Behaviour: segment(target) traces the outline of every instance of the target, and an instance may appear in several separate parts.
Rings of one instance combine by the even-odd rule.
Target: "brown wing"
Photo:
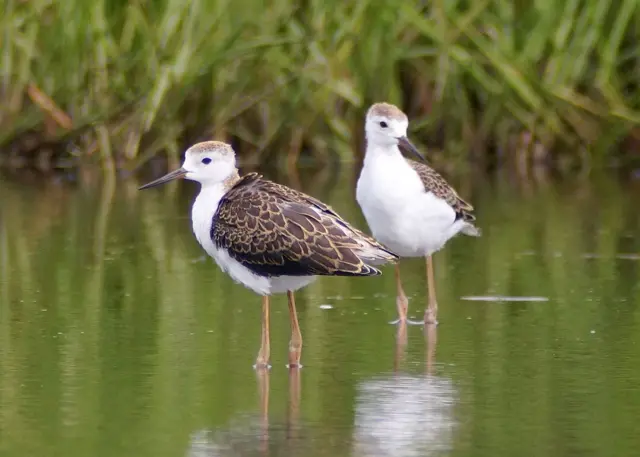
[[[381,274],[371,264],[397,260],[396,256],[372,239],[352,227],[328,206],[317,200],[293,189],[263,179],[254,172],[243,177],[221,200],[212,225],[211,236],[215,245],[228,251],[231,257],[255,273],[264,276],[294,276],[317,275],[365,276]]]
[[[438,197],[446,201],[456,212],[464,220],[470,222],[475,220],[474,210],[473,206],[461,198],[457,193],[446,181],[440,174],[428,166],[424,164],[410,159],[406,159],[409,164],[418,174],[426,189]]]

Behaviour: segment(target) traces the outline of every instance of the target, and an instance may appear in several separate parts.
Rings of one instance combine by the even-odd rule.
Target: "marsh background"
[[[640,323],[638,173],[638,5],[636,1],[507,2],[317,1],[202,1],[78,2],[2,0],[0,19],[0,431],[0,455],[209,456],[219,455],[356,456],[527,456],[631,456],[640,446],[635,419],[640,413],[639,327]],[[353,193],[363,146],[362,117],[369,104],[383,99],[399,104],[410,114],[412,138],[477,211],[483,238],[457,238],[435,257],[441,324],[435,333],[411,326],[405,338],[387,323],[395,314],[393,274],[362,280],[325,278],[299,293],[299,312],[305,344],[302,370],[297,376],[284,369],[289,324],[283,298],[273,303],[273,372],[257,377],[251,367],[259,337],[259,301],[251,292],[231,282],[202,252],[191,234],[188,208],[196,189],[187,182],[140,194],[136,185],[179,164],[185,146],[210,137],[233,142],[244,171],[254,170],[325,200],[356,225],[367,230]],[[418,318],[426,302],[423,261],[412,260],[403,265],[411,315]],[[498,301],[499,296],[518,297],[526,301]]]
[[[488,166],[506,160],[552,162],[571,169],[587,164],[637,159],[639,108],[639,16],[637,0],[589,0],[517,2],[503,0],[418,2],[409,0],[317,1],[196,0],[108,1],[2,0],[0,87],[0,144],[3,162],[16,166],[35,163],[39,168],[70,167],[90,161],[108,168],[134,169],[156,155],[177,163],[186,145],[212,137],[233,142],[245,162],[294,166],[301,156],[323,163],[354,158],[362,154],[362,114],[371,103],[384,100],[400,104],[409,113],[415,138],[430,147],[433,161],[465,163],[469,158]]]

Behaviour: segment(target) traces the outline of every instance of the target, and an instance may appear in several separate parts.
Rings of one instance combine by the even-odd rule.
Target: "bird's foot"
[[[405,324],[408,325],[424,325],[424,321],[418,321],[409,319],[406,317],[402,318],[399,318],[389,322],[391,324],[396,325],[400,324],[401,325]]]
[[[394,320],[388,323],[395,325],[400,324],[420,325],[423,323],[414,321],[408,319],[407,315],[408,309],[408,298],[403,294],[397,296],[396,301],[397,308],[398,312],[398,318]]]
[[[436,316],[436,312],[434,308],[430,306],[430,307],[426,309],[424,317],[424,321],[423,324],[426,325],[432,325],[437,326],[438,322]]]
[[[286,366],[290,369],[297,369],[302,368],[302,364],[300,363],[301,355],[301,347],[290,346],[289,353],[289,358],[288,362],[289,362]]]

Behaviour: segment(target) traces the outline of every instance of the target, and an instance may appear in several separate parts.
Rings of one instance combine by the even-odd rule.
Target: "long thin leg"
[[[287,291],[291,326],[291,339],[289,345],[289,368],[297,368],[301,367],[300,362],[302,343],[302,338],[299,326],[297,315],[294,295],[292,291]]]
[[[400,271],[400,267],[399,262],[395,264],[395,278],[396,282],[397,294],[396,302],[398,314],[398,318],[390,323],[394,324],[404,324],[407,320],[408,300],[403,289],[401,280]]]
[[[426,257],[427,274],[428,290],[428,305],[425,311],[424,320],[425,325],[437,325],[437,304],[435,288],[435,283],[433,267],[433,263],[432,256],[430,255]]]
[[[255,366],[256,369],[266,369],[270,368],[269,362],[270,356],[270,311],[269,296],[263,296],[262,301],[262,322],[261,345],[257,358]]]
[[[400,271],[399,262],[395,266],[395,275],[397,291],[397,295],[396,302],[398,313],[398,319],[390,322],[392,324],[402,324],[421,325],[424,323],[421,321],[412,321],[407,318],[408,308],[408,299],[403,289],[400,275]]]

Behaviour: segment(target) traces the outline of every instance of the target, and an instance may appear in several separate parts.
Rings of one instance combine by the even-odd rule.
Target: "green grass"
[[[3,0],[0,21],[0,156],[30,160],[46,151],[69,165],[97,161],[109,168],[135,168],[157,154],[166,154],[175,163],[187,144],[210,137],[233,142],[245,162],[296,162],[301,155],[324,161],[353,159],[362,148],[362,116],[371,102],[385,100],[400,104],[411,116],[413,137],[425,145],[446,148],[445,158],[489,157],[498,145],[521,144],[525,133],[534,135],[544,156],[602,160],[612,157],[622,142],[639,135],[635,128],[640,120],[639,49],[640,13],[637,0],[587,0],[516,2],[500,0],[414,2],[407,0],[310,0],[304,3],[287,0],[218,0],[92,1]],[[33,94],[44,93],[60,108],[57,120],[51,120],[53,111]],[[517,155],[519,148],[509,147],[508,155]],[[65,123],[64,112],[73,124]]]

